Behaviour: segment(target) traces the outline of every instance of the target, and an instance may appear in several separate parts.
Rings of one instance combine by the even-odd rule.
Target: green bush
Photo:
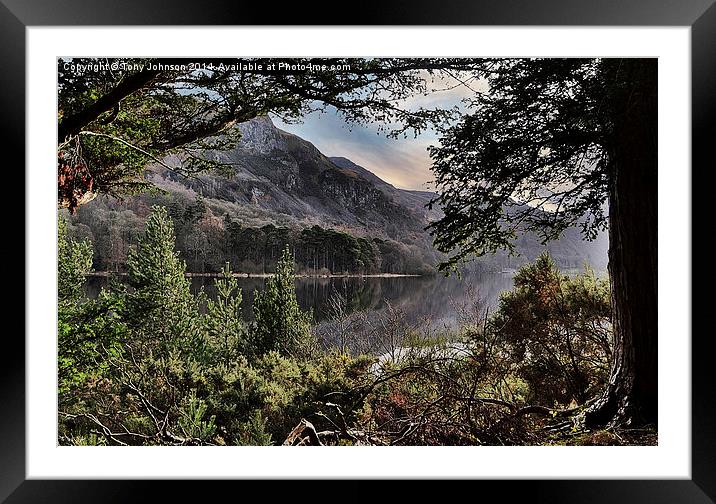
[[[573,401],[581,405],[603,385],[608,376],[611,347],[610,343],[611,325],[610,291],[608,281],[596,278],[594,272],[587,268],[583,273],[573,277],[560,273],[549,256],[543,253],[534,263],[523,266],[514,277],[514,289],[502,295],[496,312],[490,322],[489,328],[496,336],[498,347],[502,349],[515,374],[525,380],[531,389],[527,400],[549,406],[556,404],[566,405]]]

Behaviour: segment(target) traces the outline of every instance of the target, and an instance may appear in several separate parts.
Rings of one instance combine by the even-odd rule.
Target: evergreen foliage
[[[253,305],[255,320],[253,331],[253,343],[258,354],[264,354],[272,351],[276,351],[283,355],[305,357],[311,354],[315,346],[315,342],[311,333],[312,313],[303,311],[298,304],[295,289],[294,259],[287,246],[283,252],[281,258],[277,263],[275,275],[268,279],[264,290],[256,292]]]
[[[430,149],[439,196],[432,201],[444,209],[445,216],[430,226],[436,248],[451,255],[440,267],[447,271],[468,258],[513,249],[517,237],[531,231],[540,234],[544,242],[556,239],[570,226],[579,225],[586,239],[594,239],[599,231],[609,227],[609,272],[612,291],[614,339],[612,374],[600,399],[586,417],[590,426],[655,424],[658,417],[657,364],[658,305],[657,300],[657,185],[658,151],[657,147],[658,85],[657,59],[652,58],[546,59],[489,59],[483,74],[490,92],[476,93],[470,100],[472,111],[444,132],[439,145]]]
[[[91,271],[93,254],[91,243],[87,240],[75,240],[67,236],[67,221],[62,217],[58,217],[58,239],[57,243],[58,251],[58,296],[60,301],[75,300],[81,295],[86,275]]]
[[[206,298],[206,314],[203,318],[209,344],[215,353],[214,358],[227,364],[235,360],[239,354],[244,354],[248,351],[247,342],[247,329],[241,315],[242,292],[235,277],[233,277],[228,263],[222,271],[222,277],[215,279],[215,285],[217,294],[216,299]]]
[[[490,84],[490,93],[477,93],[470,99],[473,112],[464,116],[455,126],[445,131],[439,146],[430,148],[439,196],[434,201],[445,211],[445,216],[431,226],[437,249],[454,254],[442,267],[450,267],[473,254],[480,256],[502,249],[513,250],[515,238],[528,231],[535,231],[546,241],[554,239],[570,226],[580,224],[587,238],[593,238],[607,223],[605,212],[610,174],[610,137],[615,114],[623,112],[613,110],[610,96],[620,84],[615,81],[614,68],[618,61],[591,59],[515,59],[494,61],[490,72],[484,73]]]
[[[126,294],[126,307],[124,318],[128,324],[138,335],[142,345],[152,345],[167,351],[173,349],[184,349],[195,352],[197,348],[202,348],[204,343],[200,331],[197,300],[190,291],[190,281],[185,277],[186,265],[175,250],[174,228],[166,208],[155,206],[147,221],[144,234],[136,248],[130,251],[127,261],[128,282],[132,290]]]
[[[498,309],[490,323],[490,329],[496,333],[497,344],[506,352],[516,374],[529,385],[528,401],[545,405],[577,403],[582,404],[598,393],[607,381],[611,354],[611,307],[609,281],[596,278],[588,267],[582,274],[572,277],[560,273],[549,256],[543,253],[534,263],[522,267],[514,277],[515,289],[502,294]]]
[[[351,356],[346,350],[319,352],[311,329],[311,314],[300,309],[295,296],[293,256],[285,246],[274,276],[268,279],[264,291],[255,293],[256,323],[247,327],[241,319],[240,303],[242,295],[228,265],[216,281],[217,299],[209,300],[201,293],[193,297],[184,278],[184,263],[175,251],[172,221],[164,208],[154,208],[138,247],[131,252],[129,288],[116,283],[93,301],[82,298],[61,305],[59,325],[60,363],[60,443],[79,445],[279,445],[307,418],[326,444],[521,444],[546,441],[538,435],[545,423],[529,413],[559,415],[559,408],[582,404],[605,379],[610,335],[608,285],[588,270],[575,278],[561,275],[547,255],[517,272],[515,291],[504,295],[498,310],[490,319],[465,319],[462,334],[451,335],[460,346],[452,348],[450,338],[437,340],[410,330],[399,310],[391,310],[390,318],[373,324],[377,340],[407,346],[391,359],[378,361],[374,356]],[[394,331],[408,331],[396,341]],[[349,323],[344,331],[356,330]]]

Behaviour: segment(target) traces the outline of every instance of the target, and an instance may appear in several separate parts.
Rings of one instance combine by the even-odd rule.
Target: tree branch
[[[148,84],[158,76],[161,72],[153,70],[142,70],[122,80],[116,87],[106,94],[99,98],[96,102],[77,113],[63,118],[58,125],[58,142],[63,143],[70,137],[77,135],[81,130],[97,118],[103,113],[112,109],[124,98],[142,88]]]

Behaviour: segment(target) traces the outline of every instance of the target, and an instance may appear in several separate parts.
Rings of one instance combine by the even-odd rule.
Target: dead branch
[[[282,445],[287,446],[303,446],[307,445],[318,446],[324,446],[319,437],[312,423],[302,418],[300,422],[290,433]],[[307,435],[303,436],[305,432]]]

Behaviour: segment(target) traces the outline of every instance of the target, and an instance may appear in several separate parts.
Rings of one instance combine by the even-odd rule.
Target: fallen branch
[[[354,445],[375,446],[384,446],[389,444],[386,440],[374,434],[364,431],[353,429],[346,429],[326,430],[317,432],[312,423],[304,419],[290,432],[283,444],[285,446],[317,446],[338,445],[341,439],[351,441]]]
[[[287,446],[304,446],[308,445],[319,446],[324,446],[319,437],[312,423],[302,418],[300,422],[290,433],[282,445]],[[304,437],[304,432],[308,434]]]

